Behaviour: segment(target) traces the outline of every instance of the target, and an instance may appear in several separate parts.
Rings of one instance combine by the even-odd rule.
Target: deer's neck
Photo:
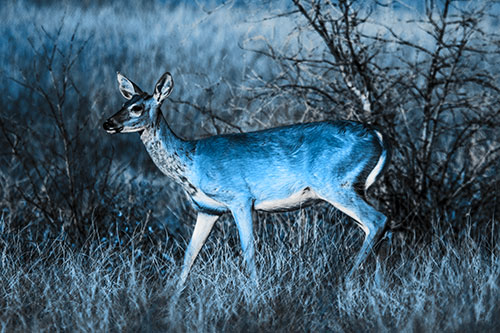
[[[189,141],[185,141],[177,137],[169,127],[160,110],[150,126],[145,129],[141,134],[141,138],[148,152],[156,166],[165,174],[180,184],[189,192],[192,186],[188,180],[194,146]]]

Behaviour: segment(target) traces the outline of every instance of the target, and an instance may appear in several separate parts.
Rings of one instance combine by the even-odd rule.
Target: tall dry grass
[[[115,112],[122,105],[115,81],[115,70],[121,70],[148,91],[160,72],[169,69],[174,75],[176,89],[163,113],[179,136],[187,138],[270,127],[296,121],[321,119],[332,116],[318,107],[298,115],[293,107],[305,101],[299,94],[285,106],[282,102],[283,95],[258,99],[262,87],[282,69],[264,55],[243,49],[269,42],[283,51],[298,44],[286,34],[297,25],[286,17],[261,21],[276,12],[276,4],[265,2],[259,6],[224,5],[176,6],[159,2],[147,6],[101,2],[82,6],[68,1],[64,6],[23,1],[0,6],[0,69],[1,73],[0,158],[0,331],[250,331],[494,331],[498,328],[500,273],[499,230],[494,209],[482,212],[480,224],[474,216],[459,217],[464,224],[456,224],[456,215],[428,219],[426,234],[417,245],[407,240],[417,238],[411,229],[393,235],[392,246],[384,245],[378,262],[373,257],[352,281],[342,281],[361,242],[361,232],[347,218],[324,204],[289,214],[259,214],[255,227],[259,285],[248,279],[243,269],[238,237],[230,216],[220,219],[193,268],[184,292],[176,289],[179,266],[193,226],[194,212],[180,190],[155,169],[136,135],[109,137],[101,128],[101,120]],[[63,66],[74,60],[70,70]]]
[[[123,244],[97,243],[86,252],[78,251],[57,240],[44,245],[32,244],[27,250],[15,234],[1,240],[0,326],[3,332],[68,330],[77,331],[343,331],[475,331],[492,332],[498,329],[500,304],[500,248],[487,250],[467,235],[452,243],[438,239],[422,249],[415,249],[397,242],[380,261],[371,260],[353,280],[344,283],[341,278],[360,241],[360,233],[334,211],[326,206],[314,211],[309,209],[297,214],[260,216],[257,235],[258,284],[245,275],[237,244],[237,234],[230,218],[219,222],[197,261],[182,292],[176,289],[179,268],[175,250],[151,246],[146,252],[134,246],[143,235],[137,232]]]

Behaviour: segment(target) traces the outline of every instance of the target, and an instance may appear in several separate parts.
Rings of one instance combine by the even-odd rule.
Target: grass
[[[305,210],[292,214],[260,215],[256,229],[257,235],[258,285],[248,278],[243,269],[235,228],[229,216],[218,223],[192,270],[184,290],[180,292],[176,287],[180,261],[179,254],[165,246],[152,247],[146,252],[134,247],[141,235],[138,231],[129,239],[116,245],[95,242],[85,251],[75,251],[57,239],[43,247],[38,244],[26,245],[17,234],[1,240],[0,328],[2,332],[71,330],[80,331],[358,331],[494,331],[499,328],[500,294],[500,247],[489,249],[465,234],[460,241],[449,243],[437,235],[432,243],[419,247],[407,246],[395,238],[391,247],[384,245],[384,254],[378,261],[372,260],[350,282],[342,279],[360,243],[358,230],[327,206],[314,210]],[[163,245],[174,241],[166,237]]]
[[[27,0],[0,6],[0,72],[3,78],[12,77],[21,80],[23,75],[36,68],[47,81],[47,72],[32,52],[54,44],[53,35],[63,22],[56,57],[64,58],[71,45],[77,48],[88,40],[71,74],[79,93],[70,90],[62,111],[69,126],[79,121],[73,113],[90,116],[81,133],[95,140],[84,148],[103,159],[112,150],[116,151],[110,174],[117,174],[98,200],[88,201],[96,193],[101,174],[89,172],[97,162],[86,154],[72,166],[92,181],[82,193],[82,206],[90,212],[79,226],[90,234],[81,247],[69,241],[61,227],[68,215],[62,204],[53,222],[48,220],[14,189],[19,188],[31,195],[27,180],[1,136],[0,161],[9,166],[0,170],[0,332],[23,331],[331,331],[498,331],[500,323],[500,237],[494,211],[489,224],[478,227],[471,216],[465,229],[455,230],[454,217],[430,222],[433,227],[422,241],[412,242],[409,233],[395,234],[391,246],[384,245],[378,261],[372,258],[351,282],[342,280],[361,244],[361,233],[354,223],[325,204],[288,214],[260,214],[255,227],[259,285],[249,279],[243,268],[236,227],[229,215],[219,220],[194,266],[182,293],[176,287],[183,254],[194,223],[193,210],[186,205],[184,195],[155,169],[136,135],[110,138],[101,128],[101,120],[118,110],[122,101],[116,86],[115,71],[120,70],[149,92],[163,70],[172,70],[176,84],[172,100],[164,109],[169,123],[182,138],[195,138],[215,133],[237,131],[221,122],[211,123],[211,111],[245,130],[270,127],[295,121],[284,109],[269,114],[273,101],[258,107],[261,113],[252,113],[242,95],[256,83],[250,80],[253,71],[263,73],[275,70],[266,58],[241,49],[240,45],[259,47],[258,42],[295,43],[283,37],[296,25],[286,19],[257,21],[275,12],[269,8],[225,6],[211,12],[188,6],[166,6],[160,2],[144,7],[133,5],[122,7],[116,2],[82,8],[69,1],[67,6],[35,6]],[[2,119],[14,119],[33,131],[17,132],[34,144],[35,162],[43,154],[47,175],[60,168],[58,150],[35,149],[58,144],[54,119],[47,115],[47,107],[33,92],[8,80],[1,80]],[[37,182],[32,190],[57,199],[66,193],[64,188],[55,195]],[[189,107],[183,100],[204,108]],[[76,40],[70,39],[78,24]],[[42,135],[33,136],[34,128]]]

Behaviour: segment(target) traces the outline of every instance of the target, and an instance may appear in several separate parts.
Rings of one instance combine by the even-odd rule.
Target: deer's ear
[[[163,102],[170,94],[172,91],[174,84],[171,74],[169,72],[165,72],[158,81],[155,87],[154,93],[154,97],[159,104]]]
[[[117,72],[117,80],[119,84],[119,89],[121,93],[126,99],[130,99],[135,95],[143,94],[142,90],[134,83],[128,79],[123,75],[119,72]]]

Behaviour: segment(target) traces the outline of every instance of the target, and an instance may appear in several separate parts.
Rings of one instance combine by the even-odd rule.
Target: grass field
[[[245,273],[236,226],[228,214],[219,220],[194,265],[183,291],[176,288],[182,258],[194,225],[195,213],[181,189],[156,170],[137,135],[109,136],[102,128],[102,121],[118,110],[123,101],[118,91],[115,76],[118,69],[149,92],[161,73],[168,69],[174,76],[175,90],[163,112],[171,127],[183,138],[197,138],[213,134],[253,130],[292,123],[301,119],[295,108],[304,100],[273,108],[282,96],[266,101],[255,99],[266,78],[280,73],[273,61],[258,52],[248,51],[268,44],[293,50],[298,44],[287,34],[297,26],[287,15],[271,20],[266,18],[289,8],[287,3],[202,2],[192,6],[159,1],[152,3],[70,2],[63,5],[33,1],[21,1],[0,5],[0,71],[1,79],[0,159],[0,332],[108,331],[119,332],[207,331],[250,332],[301,332],[305,331],[380,332],[496,332],[500,330],[500,229],[494,209],[462,217],[436,214],[429,218],[427,231],[399,228],[382,245],[379,257],[372,256],[350,282],[343,279],[362,243],[362,232],[349,218],[325,204],[286,214],[259,214],[255,225],[258,284]],[[388,25],[396,13],[388,6],[380,15]],[[331,117],[311,107],[310,121]],[[378,206],[388,206],[376,201],[387,187],[368,196]],[[414,35],[415,41],[427,43],[428,35]],[[492,128],[491,147],[498,142]],[[405,19],[411,21],[412,11],[404,11]],[[486,63],[483,67],[494,72],[494,64]],[[303,43],[314,49],[314,39]],[[494,173],[499,163],[488,170]]]
[[[48,331],[59,330],[82,331],[297,331],[471,331],[496,332],[499,326],[500,272],[499,247],[489,251],[465,234],[459,241],[451,243],[439,237],[432,243],[416,249],[394,241],[392,247],[381,249],[386,253],[377,261],[373,260],[352,280],[345,283],[342,279],[353,253],[359,246],[359,232],[331,209],[323,207],[317,210],[307,210],[300,213],[261,218],[257,227],[257,245],[258,285],[245,275],[234,226],[228,218],[217,225],[194,267],[183,291],[179,293],[176,287],[180,259],[173,252],[155,246],[145,252],[133,247],[141,236],[139,232],[121,245],[97,245],[84,253],[73,250],[58,240],[44,245],[34,244],[23,250],[15,235],[2,240],[0,300],[2,331]]]

